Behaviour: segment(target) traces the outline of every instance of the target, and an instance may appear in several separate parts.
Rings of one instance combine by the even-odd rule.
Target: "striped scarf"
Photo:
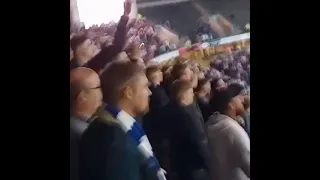
[[[158,180],[166,180],[165,173],[165,172],[160,166],[158,161],[154,155],[153,154],[152,148],[148,139],[140,123],[134,119],[134,118],[124,111],[123,110],[119,110],[116,108],[110,105],[106,105],[104,109],[104,110],[109,112],[118,122],[122,130],[133,138],[133,140],[137,143],[137,147],[146,159],[149,164],[152,164],[152,167],[156,169]]]

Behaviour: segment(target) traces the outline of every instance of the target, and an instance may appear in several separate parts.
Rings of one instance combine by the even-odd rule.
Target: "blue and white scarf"
[[[140,123],[134,119],[134,118],[124,111],[123,110],[119,110],[116,108],[110,105],[106,105],[104,109],[104,110],[109,112],[116,120],[118,120],[120,126],[123,131],[131,136],[138,145],[137,147],[144,156],[146,158],[147,162],[153,162],[150,164],[153,164],[156,169],[157,173],[157,176],[159,180],[166,180],[165,173],[165,172],[160,166],[158,161],[154,155],[153,154],[152,148],[148,139]]]

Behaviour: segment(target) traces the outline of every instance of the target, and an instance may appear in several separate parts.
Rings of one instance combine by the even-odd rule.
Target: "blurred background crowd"
[[[84,23],[70,26],[70,180],[77,180],[181,180],[235,180],[250,179],[250,28],[249,19],[245,20],[239,25],[234,23],[237,12],[226,17],[218,13],[211,13],[212,9],[218,11],[207,1],[190,1],[179,4],[149,8],[143,7],[134,17],[130,16],[134,1],[127,0],[124,4],[123,14],[118,22],[110,22],[86,27]],[[245,12],[250,9],[243,9],[244,0],[239,0],[237,8]],[[178,16],[180,10],[186,10],[190,15],[184,17]],[[177,10],[177,16],[165,18],[169,12]],[[219,3],[228,6],[229,1]],[[150,13],[150,19],[142,15]]]

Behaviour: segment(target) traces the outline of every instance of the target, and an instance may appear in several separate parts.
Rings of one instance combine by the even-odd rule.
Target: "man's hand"
[[[132,0],[126,0],[124,3],[124,14],[125,16],[129,16],[129,15],[131,11],[132,4]]]

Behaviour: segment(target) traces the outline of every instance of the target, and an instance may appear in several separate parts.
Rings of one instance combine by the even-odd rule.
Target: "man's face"
[[[190,81],[192,77],[193,73],[189,67],[187,67],[184,72],[182,76],[179,78],[182,80]]]
[[[144,74],[140,74],[142,75],[139,75],[135,81],[136,81],[132,86],[132,101],[135,108],[135,111],[138,116],[142,116],[143,115],[149,111],[149,97],[151,94],[151,92],[148,85],[149,85],[149,83],[147,78]]]
[[[233,110],[235,111],[237,116],[243,116],[245,113],[244,102],[245,104],[245,96],[241,95],[239,95],[234,97],[233,97],[230,103],[232,103]]]
[[[80,92],[77,98],[81,98],[86,100],[91,106],[92,107],[96,109],[100,106],[101,106],[103,97],[102,92],[100,86],[100,79],[98,75],[99,74],[93,73],[89,75],[86,81],[91,82],[85,86],[88,86],[82,91],[84,92]]]

